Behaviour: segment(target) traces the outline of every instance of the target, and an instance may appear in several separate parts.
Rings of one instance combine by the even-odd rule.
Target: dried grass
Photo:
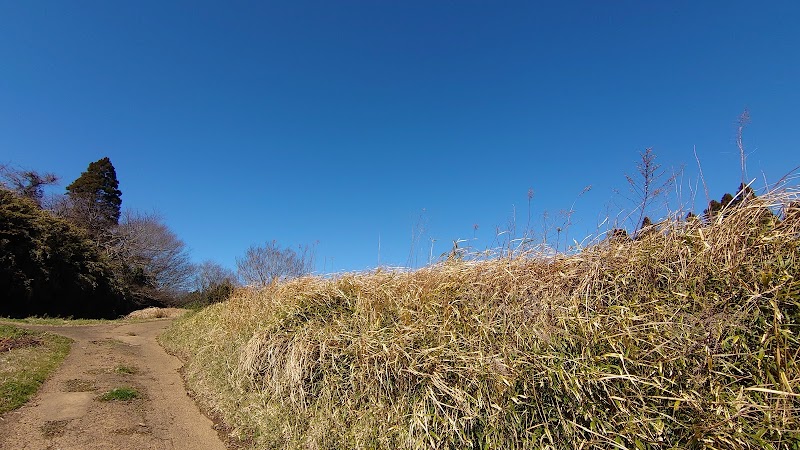
[[[479,261],[451,261],[412,272],[378,271],[329,279],[306,277],[256,290],[240,290],[232,299],[180,320],[165,337],[165,344],[188,358],[187,375],[198,396],[259,448],[403,448],[559,449],[576,448],[797,448],[800,437],[800,373],[798,369],[800,309],[799,219],[776,220],[767,211],[787,210],[796,192],[768,194],[717,216],[711,223],[668,221],[632,240],[607,239],[575,255],[538,258],[528,255]]]
[[[180,308],[168,308],[150,307],[147,308],[131,312],[124,318],[131,319],[145,319],[168,318],[172,318],[179,317],[188,311]]]

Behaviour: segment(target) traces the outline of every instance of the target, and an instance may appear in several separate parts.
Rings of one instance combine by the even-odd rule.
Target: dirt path
[[[70,353],[59,370],[44,384],[39,392],[27,405],[0,418],[0,450],[130,449],[148,449],[225,450],[225,446],[214,431],[212,421],[203,415],[187,394],[178,370],[182,366],[178,359],[166,353],[154,339],[170,322],[169,318],[139,323],[120,323],[86,326],[43,326],[23,325],[27,328],[49,331],[69,337],[75,341]],[[130,387],[142,394],[142,398],[126,401],[99,401],[98,396],[117,387]]]

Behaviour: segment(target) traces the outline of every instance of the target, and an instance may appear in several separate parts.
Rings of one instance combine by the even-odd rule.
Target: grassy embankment
[[[621,239],[599,243],[576,255],[551,258],[522,257],[484,261],[453,261],[408,273],[380,271],[345,275],[333,280],[306,277],[259,290],[241,290],[230,300],[181,319],[163,336],[163,343],[187,359],[186,376],[197,397],[258,448],[516,449],[529,448],[796,448],[800,442],[800,328],[800,214],[787,206],[797,196],[772,194],[727,211],[706,225],[698,221],[665,223],[636,240]],[[766,216],[765,206],[795,217],[776,221]]]
[[[60,364],[69,352],[71,342],[68,338],[49,333],[30,331],[7,325],[0,324],[0,414],[17,408],[29,400],[33,396],[44,381]]]
[[[72,326],[93,325],[111,323],[115,321],[111,319],[75,319],[71,317],[64,318],[60,317],[44,317],[32,316],[25,318],[18,318],[0,317],[0,321],[8,325],[20,324],[21,325],[39,325],[62,326]]]

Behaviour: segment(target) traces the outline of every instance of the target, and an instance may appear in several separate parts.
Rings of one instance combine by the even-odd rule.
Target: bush
[[[41,209],[30,199],[18,197],[9,190],[0,189],[0,291],[4,296],[4,300],[0,305],[0,316],[23,317],[34,315],[71,316],[86,318],[115,318],[129,311],[124,292],[115,280],[111,266],[99,253],[83,231]]]
[[[229,280],[224,281],[210,285],[206,289],[194,291],[184,296],[181,302],[183,306],[196,309],[228,300],[234,292],[235,286],[233,282]]]

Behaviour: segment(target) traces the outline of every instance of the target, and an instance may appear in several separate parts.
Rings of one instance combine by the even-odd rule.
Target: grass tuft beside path
[[[72,341],[68,338],[49,333],[30,331],[7,325],[0,325],[0,383],[0,414],[16,409],[28,401],[52,372],[57,368],[69,352]]]

